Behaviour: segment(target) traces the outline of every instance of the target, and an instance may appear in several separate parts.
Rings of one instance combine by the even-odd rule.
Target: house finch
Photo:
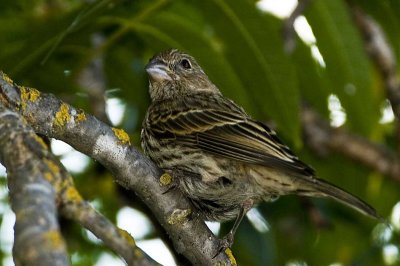
[[[303,196],[332,198],[372,217],[379,218],[375,210],[360,199],[327,182],[315,177],[314,170],[298,159],[287,146],[282,143],[274,131],[264,124],[251,118],[242,108],[229,99],[224,97],[219,90],[210,80],[192,56],[173,49],[161,53],[153,57],[146,67],[150,82],[149,91],[152,103],[148,109],[143,125],[141,143],[145,153],[161,168],[173,176],[180,190],[190,199],[197,210],[206,220],[217,221],[224,221],[237,218],[233,228],[221,241],[221,250],[232,245],[235,231],[246,212],[256,204],[262,201],[270,201],[281,195],[294,194]]]

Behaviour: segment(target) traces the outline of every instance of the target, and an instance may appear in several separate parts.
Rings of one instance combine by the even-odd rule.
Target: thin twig
[[[67,184],[62,189],[63,192],[61,196],[62,203],[61,204],[61,213],[66,217],[76,221],[103,241],[103,243],[116,253],[122,257],[129,266],[134,265],[143,266],[160,265],[153,260],[145,253],[141,249],[137,247],[133,238],[129,233],[117,227],[106,218],[95,210],[90,204],[81,198],[75,187]],[[63,175],[70,179],[69,174],[65,171],[63,171]]]
[[[283,26],[283,28],[284,50],[289,54],[291,54],[294,50],[296,45],[295,30],[294,25],[295,21],[304,11],[309,4],[311,0],[299,0],[297,5],[296,7],[287,19],[285,19]]]
[[[82,88],[88,95],[91,110],[96,117],[107,124],[111,124],[109,119],[106,113],[106,84],[104,72],[103,67],[103,58],[99,57],[95,57],[79,74],[77,80],[78,83]],[[91,39],[94,48],[98,48],[104,41],[102,35],[97,33],[93,35]]]
[[[384,80],[389,100],[390,100],[393,110],[397,119],[400,119],[400,81],[397,72],[397,66],[394,53],[382,29],[372,18],[367,15],[358,7],[353,7],[352,10],[355,20],[363,35],[366,43],[366,49],[382,76]]]
[[[359,7],[350,4],[351,10],[356,23],[364,37],[366,50],[382,77],[386,89],[386,93],[396,119],[396,132],[397,142],[400,143],[400,80],[397,69],[396,57],[395,56],[392,48],[387,40],[385,33],[377,23],[373,19],[373,18],[364,13]],[[398,147],[398,152],[400,152],[400,147]]]

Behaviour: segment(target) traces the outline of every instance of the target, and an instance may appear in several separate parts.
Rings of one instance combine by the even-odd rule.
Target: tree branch
[[[116,253],[122,257],[128,265],[148,266],[155,265],[159,265],[140,249],[136,245],[134,240],[130,234],[124,230],[120,229],[112,224],[109,220],[95,210],[88,202],[84,201],[76,190],[74,186],[66,185],[63,188],[61,212],[66,217],[75,220],[103,241],[103,243]],[[65,171],[64,175],[69,175]]]
[[[69,265],[69,257],[66,250],[66,246],[60,232],[57,218],[56,197],[55,192],[48,180],[54,174],[51,167],[46,161],[48,157],[46,150],[46,145],[41,138],[37,136],[20,116],[20,115],[7,109],[0,103],[0,148],[0,161],[7,168],[8,176],[8,185],[10,192],[10,196],[11,206],[16,216],[16,220],[14,230],[15,239],[13,249],[13,256],[16,265]]]
[[[90,109],[97,118],[106,123],[111,123],[106,113],[106,84],[104,72],[103,67],[103,58],[99,56],[100,57],[94,57],[90,63],[78,73],[77,82],[88,95]],[[94,33],[91,37],[92,46],[96,49],[100,47],[104,42],[104,37],[99,33]]]
[[[295,31],[294,24],[296,19],[304,12],[305,8],[309,5],[310,1],[311,0],[299,0],[297,5],[296,7],[290,15],[289,17],[284,20],[283,29],[284,49],[288,54],[292,53],[296,45]]]
[[[391,104],[397,120],[400,120],[400,81],[396,71],[397,66],[394,53],[391,47],[388,43],[385,35],[381,28],[372,18],[367,15],[359,8],[353,5],[351,8],[356,23],[364,36],[366,49],[375,65],[383,78],[387,93],[388,98]]]
[[[160,180],[162,173],[154,164],[130,145],[129,136],[121,129],[111,128],[94,117],[72,107],[50,94],[43,94],[36,90],[15,85],[6,75],[0,72],[0,91],[4,96],[2,100],[12,108],[20,112],[37,133],[63,140],[78,150],[98,161],[111,171],[117,182],[126,188],[135,192],[151,209],[160,223],[168,233],[173,241],[176,250],[186,256],[193,264],[212,265],[219,263],[224,263],[231,266],[236,264],[230,250],[220,254],[216,258],[212,258],[216,252],[219,242],[200,218],[193,214],[192,205],[177,188],[165,194],[166,188]]]
[[[49,150],[46,144],[34,132],[18,114],[6,109],[0,103],[0,125],[2,129],[0,137],[0,143],[4,144],[1,155],[1,159],[9,172],[8,178],[11,196],[11,202],[17,218],[16,225],[16,233],[14,249],[14,257],[18,265],[68,265],[69,261],[64,242],[60,234],[57,216],[57,207],[61,206],[61,212],[64,216],[76,220],[98,237],[117,254],[121,255],[129,265],[159,265],[137,247],[132,237],[126,232],[116,227],[107,219],[96,211],[86,202],[82,198],[74,186],[72,178],[63,166]],[[48,225],[48,228],[39,225],[39,231],[31,221],[40,221],[40,224]],[[26,180],[33,175],[34,183]],[[23,232],[31,232],[36,234],[34,235]],[[26,193],[31,189],[33,193]],[[21,179],[20,175],[26,177]]]
[[[376,171],[390,177],[395,181],[400,182],[400,160],[396,154],[383,146],[373,143],[366,139],[348,132],[340,128],[333,128],[316,113],[308,107],[304,107],[302,111],[302,121],[305,138],[305,142],[315,151],[322,154],[332,151],[345,155],[347,157],[359,162]]]

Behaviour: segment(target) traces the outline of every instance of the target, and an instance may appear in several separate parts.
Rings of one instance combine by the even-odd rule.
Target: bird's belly
[[[197,151],[192,154],[189,153],[185,155],[185,159],[178,164],[170,165],[166,168],[172,169],[171,174],[179,179],[179,187],[193,203],[206,220],[217,221],[224,221],[236,218],[242,206],[242,203],[249,199],[253,199],[254,202],[260,202],[262,192],[255,189],[257,189],[248,178],[242,165],[236,162],[215,157],[209,154],[204,154]]]
[[[242,206],[242,203],[251,198],[256,198],[252,191],[252,187],[245,183],[234,181],[230,182],[224,177],[220,177],[217,181],[207,182],[202,181],[198,176],[188,173],[185,175],[179,177],[179,184],[180,188],[191,201],[196,208],[206,220],[215,221],[224,221],[236,218]]]
[[[257,187],[253,183],[246,173],[245,166],[241,163],[225,159],[208,154],[193,148],[179,146],[168,143],[156,143],[156,138],[149,138],[149,141],[143,145],[146,154],[161,168],[169,173],[178,180],[178,185],[181,190],[192,202],[199,212],[206,220],[217,221],[224,221],[236,218],[244,201],[251,199],[255,202],[259,202],[262,198],[262,191],[256,191]]]

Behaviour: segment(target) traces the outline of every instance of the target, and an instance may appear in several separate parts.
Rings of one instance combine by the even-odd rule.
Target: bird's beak
[[[169,67],[163,62],[156,60],[158,61],[152,61],[148,63],[145,69],[149,75],[151,81],[155,81],[158,82],[166,80],[172,80],[169,74],[168,75],[169,69]]]

